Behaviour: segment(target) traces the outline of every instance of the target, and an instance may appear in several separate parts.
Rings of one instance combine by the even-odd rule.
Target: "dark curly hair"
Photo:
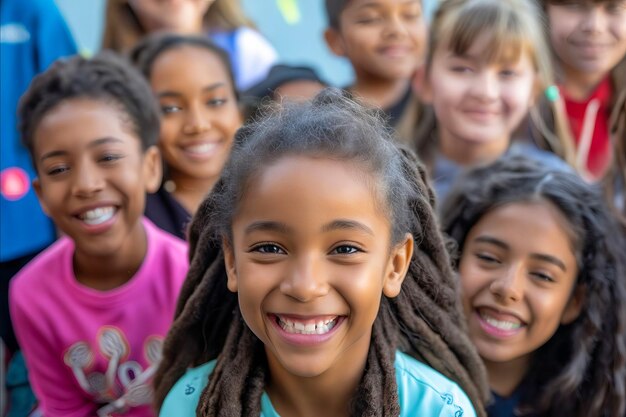
[[[599,189],[588,184],[571,171],[552,171],[521,156],[500,159],[492,165],[469,172],[445,202],[442,212],[442,228],[462,250],[466,238],[476,223],[491,210],[508,203],[534,201],[547,201],[556,207],[567,220],[575,235],[572,242],[578,265],[577,285],[584,288],[585,297],[580,315],[573,323],[560,326],[551,339],[535,352],[526,380],[528,388],[519,410],[532,412],[539,416],[608,417],[623,417],[626,412],[626,278],[625,264],[626,243],[603,200]]]
[[[239,100],[239,94],[237,90],[230,60],[227,52],[215,44],[205,36],[184,35],[171,33],[154,33],[143,38],[129,53],[129,58],[134,65],[141,71],[147,80],[150,80],[153,64],[160,55],[170,50],[186,46],[196,47],[205,49],[217,56],[225,68],[236,98]]]
[[[110,51],[104,51],[91,58],[87,58],[77,55],[67,59],[60,59],[54,62],[50,68],[43,73],[35,77],[19,104],[18,112],[22,142],[29,150],[33,154],[35,132],[43,117],[61,103],[73,99],[86,98],[108,102],[120,110],[124,122],[129,124],[135,134],[140,140],[144,150],[156,144],[159,137],[160,121],[160,113],[152,91],[142,75],[129,64],[127,60]]]
[[[390,416],[399,414],[394,365],[395,350],[399,348],[429,365],[459,384],[468,395],[480,416],[488,393],[484,368],[467,334],[461,310],[458,287],[432,207],[434,196],[425,179],[425,172],[412,153],[396,147],[379,113],[366,109],[338,90],[326,89],[310,102],[278,105],[264,117],[238,131],[232,155],[218,183],[196,213],[190,229],[190,270],[179,299],[175,320],[164,345],[163,359],[155,377],[156,405],[159,409],[167,393],[188,368],[217,358],[215,369],[201,396],[197,411],[199,416],[230,416],[259,415],[260,400],[268,375],[268,371],[263,346],[246,325],[238,308],[237,295],[228,291],[221,239],[230,239],[233,215],[248,189],[261,171],[281,158],[291,155],[320,156],[355,164],[364,174],[376,179],[376,194],[392,225],[391,242],[399,242],[408,232],[413,235],[416,247],[400,293],[396,298],[383,297],[378,315],[373,327],[371,344],[363,377],[351,406],[353,416]]]

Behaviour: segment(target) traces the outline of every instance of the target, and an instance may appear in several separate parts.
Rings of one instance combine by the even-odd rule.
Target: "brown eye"
[[[255,246],[251,251],[254,252],[262,253],[267,254],[283,254],[285,253],[282,248],[274,244],[272,244],[266,243],[268,244],[263,244]]]
[[[342,255],[354,254],[355,253],[360,252],[360,249],[356,248],[355,246],[347,245],[342,245],[333,249],[332,253]]]

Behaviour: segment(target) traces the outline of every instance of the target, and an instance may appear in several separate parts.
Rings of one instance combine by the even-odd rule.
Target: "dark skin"
[[[74,273],[78,282],[90,288],[101,291],[108,291],[121,286],[126,283],[137,273],[143,262],[147,249],[147,243],[144,229],[139,222],[137,225],[137,236],[136,240],[138,246],[136,251],[100,256],[95,256],[76,250],[73,260]]]
[[[75,249],[73,264],[76,280],[87,287],[103,291],[114,289],[129,281],[141,266],[147,250],[146,233],[141,220],[143,213],[146,192],[154,192],[160,183],[161,167],[159,150],[153,146],[144,151],[141,142],[117,107],[107,102],[84,98],[75,98],[57,105],[42,118],[34,134],[34,155],[38,176],[33,185],[45,212],[52,218],[59,229],[74,241]]]
[[[276,410],[281,416],[349,416],[349,405],[362,377],[370,347],[372,327],[377,316],[382,296],[393,297],[398,295],[413,252],[413,241],[410,235],[391,248],[389,222],[372,195],[371,185],[359,175],[354,175],[355,168],[334,160],[293,156],[282,159],[264,170],[242,200],[232,224],[233,243],[225,242],[225,258],[229,291],[237,292],[241,312],[248,326],[264,344],[270,372],[267,391]],[[291,321],[307,325],[325,320],[334,321],[333,327],[316,334],[300,335],[279,325],[276,321]],[[333,186],[342,188],[342,195],[330,191]]]

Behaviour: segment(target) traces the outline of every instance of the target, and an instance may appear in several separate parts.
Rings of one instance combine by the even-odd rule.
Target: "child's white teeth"
[[[87,211],[83,213],[79,216],[86,224],[91,225],[97,225],[105,222],[111,219],[115,212],[115,208],[111,206],[106,207],[101,207],[91,210]]]
[[[504,330],[512,330],[517,329],[521,327],[521,323],[518,323],[498,320],[492,317],[488,316],[484,314],[481,314],[481,318],[490,325],[499,329]]]
[[[207,153],[213,150],[217,145],[214,143],[205,143],[201,144],[187,147],[184,149],[188,152],[196,154],[202,154]]]
[[[316,334],[320,335],[328,332],[336,325],[337,317],[325,320],[320,320],[316,323],[304,323],[277,316],[279,325],[288,333],[307,334]]]

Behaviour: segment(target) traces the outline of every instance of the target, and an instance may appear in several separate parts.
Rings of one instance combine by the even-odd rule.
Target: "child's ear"
[[[383,285],[383,294],[390,298],[396,297],[400,293],[401,287],[411,262],[414,246],[413,236],[411,234],[407,234],[402,242],[401,242],[392,249],[386,274],[385,281]]]
[[[222,245],[224,257],[225,266],[227,277],[227,287],[231,292],[236,293],[238,290],[238,282],[235,264],[235,260],[234,251],[232,245],[228,239],[224,237],[222,240]]]
[[[33,179],[32,184],[34,190],[37,196],[43,211],[46,215],[50,216],[48,209],[42,196],[41,184],[39,178],[37,177]]]
[[[148,193],[153,193],[158,190],[162,180],[162,161],[159,149],[155,146],[151,146],[144,152],[143,161],[143,172],[146,191]]]
[[[328,27],[324,32],[324,38],[329,49],[336,55],[341,57],[345,57],[345,50],[340,32],[336,29]]]
[[[577,285],[572,294],[566,306],[561,318],[561,324],[565,325],[571,323],[578,318],[582,310],[586,297],[586,292],[585,288],[581,285]]]

